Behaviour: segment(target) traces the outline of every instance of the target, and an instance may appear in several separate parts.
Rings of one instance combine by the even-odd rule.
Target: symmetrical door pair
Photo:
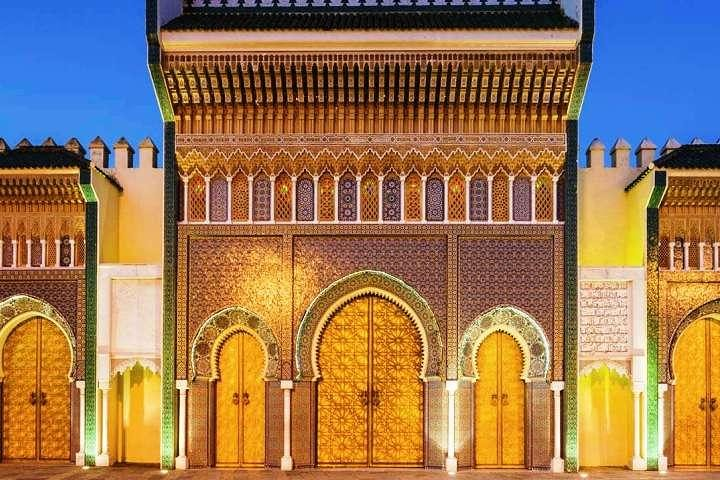
[[[241,332],[229,338],[222,347],[219,363],[220,378],[216,386],[216,463],[220,466],[262,466],[265,460],[264,446],[265,430],[265,383],[263,378],[265,355],[259,343],[249,334]]]
[[[67,375],[71,360],[68,344],[61,331],[50,322],[40,318],[32,318],[17,326],[10,334],[5,344],[2,357],[5,376],[3,383],[3,459],[22,460],[70,460],[70,387]]]
[[[694,322],[683,332],[675,348],[674,356],[675,388],[675,405],[674,426],[675,464],[679,466],[720,466],[720,322],[710,319],[702,319]]]
[[[317,460],[319,465],[371,466],[377,465],[418,466],[423,465],[423,383],[419,377],[423,357],[422,342],[411,319],[396,304],[368,295],[351,302],[336,313],[323,333],[319,350],[319,365],[322,377],[318,384]]]

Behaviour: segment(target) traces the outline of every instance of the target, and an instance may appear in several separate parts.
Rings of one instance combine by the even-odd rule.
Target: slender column
[[[340,215],[338,202],[339,196],[339,176],[335,175],[334,176],[334,223],[338,223]]]
[[[405,200],[404,196],[405,188],[405,183],[406,175],[404,175],[400,177],[400,221],[403,222],[405,221]]]
[[[75,462],[76,466],[83,466],[85,462],[85,381],[80,380],[75,382],[76,387],[79,393],[79,450],[75,456]]]
[[[631,461],[630,468],[635,471],[642,470],[646,470],[646,463],[645,459],[641,457],[641,395],[644,389],[644,385],[643,382],[633,382],[633,386],[632,390],[633,398],[633,457]]]
[[[189,180],[188,177],[181,177],[183,185],[183,212],[182,223],[188,223],[188,184]]]
[[[248,201],[248,222],[253,224],[254,218],[253,220],[254,199],[253,201],[254,196],[253,187],[253,175],[248,175],[248,190],[249,194]]]
[[[553,392],[554,406],[554,450],[551,465],[551,471],[554,473],[560,473],[564,472],[564,459],[562,458],[561,445],[561,393],[564,388],[564,381],[552,381],[550,387]]]
[[[18,256],[18,248],[17,246],[18,242],[15,238],[11,240],[12,244],[12,268],[17,268]]]
[[[667,472],[668,466],[668,459],[665,455],[665,431],[664,418],[665,420],[664,411],[664,396],[668,388],[668,384],[658,384],[658,444],[659,446],[658,469],[660,473]]]
[[[2,255],[3,253],[4,242],[0,237],[0,269],[2,269],[4,267]]]
[[[27,240],[26,238],[26,267],[29,268],[32,266],[32,239],[28,238]]]
[[[444,208],[443,219],[444,223],[449,223],[449,177],[445,175],[443,179],[444,185]]]
[[[536,222],[536,189],[537,175],[533,175],[531,178],[531,222],[534,223]]]
[[[675,268],[675,242],[671,240],[668,244],[669,254],[669,270],[674,272]]]
[[[465,221],[470,223],[470,197],[471,193],[470,191],[471,183],[471,179],[468,175],[465,178]]]
[[[188,462],[186,454],[186,416],[187,396],[188,384],[187,380],[176,380],[176,387],[179,392],[178,442],[178,455],[175,459],[175,467],[179,470],[186,470],[188,467]]]
[[[713,269],[716,270],[720,270],[720,242],[714,242],[713,245],[714,254],[713,257]]]
[[[552,179],[553,187],[553,223],[558,223],[558,190],[557,185],[560,178],[554,175]]]
[[[233,199],[232,194],[232,177],[226,177],[227,187],[227,223],[232,223],[232,203]]]
[[[283,456],[281,459],[281,471],[289,471],[293,469],[293,460],[291,454],[291,392],[294,387],[293,380],[282,380],[280,383],[281,390],[283,391]]]
[[[211,199],[210,192],[210,177],[204,177],[205,185],[205,223],[210,223],[210,203]]]
[[[102,398],[101,438],[100,453],[96,458],[96,466],[109,466],[109,453],[108,440],[109,418],[109,387],[110,389],[109,381],[101,381],[99,384],[99,391]]]
[[[513,199],[514,201],[513,188],[515,176],[511,175],[508,178],[508,190],[509,196],[508,200],[509,216],[509,223],[514,223],[514,212]]]
[[[41,259],[40,266],[43,268],[47,267],[47,247],[46,243],[47,243],[45,239],[40,239],[41,247]],[[2,251],[2,246],[0,243],[0,251]]]
[[[487,178],[487,218],[489,223],[493,223],[492,212],[492,198],[493,182],[494,176],[490,174]]]
[[[274,175],[270,177],[270,221],[273,222],[275,221],[275,182],[276,178]]]
[[[70,247],[70,266],[72,267],[76,266],[75,263],[76,258],[75,245],[75,240],[71,239],[70,241],[69,239]]]
[[[683,245],[683,270],[686,270],[685,271],[689,270],[689,251],[690,243],[684,240]]]
[[[453,475],[457,473],[458,461],[455,452],[455,396],[458,386],[458,380],[448,380],[446,383],[446,389],[448,393],[448,409],[447,452],[447,456],[445,464],[446,470],[448,474]]]
[[[705,251],[705,244],[704,242],[700,242],[698,243],[699,265],[699,270],[705,270],[705,257],[704,259]]]
[[[297,219],[296,210],[296,205],[297,193],[296,189],[297,181],[297,177],[292,175],[291,180],[292,187],[291,190],[291,223],[296,223]]]
[[[56,268],[60,267],[61,255],[61,240],[59,239],[55,239],[55,247],[56,245],[55,253],[56,251],[55,266]]]
[[[426,186],[427,178],[424,174],[421,178],[421,197],[420,201],[421,205],[421,222],[424,223],[426,222]]]
[[[317,176],[313,176],[313,184],[314,188],[313,190],[314,196],[313,200],[314,204],[313,217],[313,223],[318,223],[319,221],[320,198],[319,183],[319,176],[315,175]]]
[[[361,220],[361,193],[362,195],[361,186],[361,182],[362,178],[359,174],[355,176],[356,182],[356,218],[355,222],[360,224]]]
[[[383,223],[383,187],[384,175],[379,175],[378,178],[378,223]]]

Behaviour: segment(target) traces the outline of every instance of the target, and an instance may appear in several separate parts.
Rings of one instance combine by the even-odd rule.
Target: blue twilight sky
[[[146,66],[146,47],[144,33],[144,0],[129,0],[108,2],[39,0],[29,3],[0,0],[0,136],[14,146],[23,136],[38,144],[49,135],[59,142],[76,135],[85,145],[96,135],[102,136],[109,145],[122,135],[135,145],[148,134],[159,144],[161,140],[161,122]],[[720,136],[720,28],[720,2],[709,0],[598,0],[594,65],[581,119],[581,146],[583,151],[593,137],[601,137],[609,148],[616,137],[623,136],[634,146],[647,135],[661,146],[668,136],[676,136],[683,144],[696,135],[714,143]]]

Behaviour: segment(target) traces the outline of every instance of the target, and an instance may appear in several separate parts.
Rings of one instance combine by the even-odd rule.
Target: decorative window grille
[[[296,221],[313,221],[315,214],[315,208],[314,204],[315,202],[314,183],[312,178],[307,175],[303,175],[296,181]]]
[[[669,237],[662,237],[659,243],[658,250],[658,262],[659,268],[667,269],[670,265],[669,244]]]
[[[465,221],[466,215],[466,197],[465,180],[464,176],[459,173],[455,173],[449,180],[448,185],[448,215],[450,221]]]
[[[672,253],[672,259],[674,266],[674,270],[682,270],[684,266],[684,241],[683,237],[677,237],[675,240],[675,244]]]
[[[400,178],[394,174],[390,174],[384,178],[382,187],[383,191],[382,195],[383,207],[383,221],[401,221],[401,200]]]
[[[444,221],[444,216],[445,201],[444,196],[444,183],[442,179],[438,177],[429,177],[426,182],[425,208],[426,218],[427,221]]]
[[[12,267],[13,255],[11,231],[9,222],[6,222],[2,232],[3,247],[2,250],[2,266],[7,267]]]
[[[253,221],[269,221],[271,218],[271,183],[269,178],[266,174],[262,173],[253,179]]]
[[[488,186],[487,179],[478,175],[477,175],[470,181],[470,221],[488,221],[488,207],[487,203],[488,195]]]
[[[24,224],[21,222],[18,228],[17,241],[17,266],[27,266],[27,256],[29,253],[27,249],[26,237]]]
[[[499,172],[493,177],[492,190],[492,217],[494,222],[505,222],[509,221],[509,178],[504,172]]]
[[[535,188],[535,200],[536,204],[535,211],[535,217],[537,222],[551,222],[553,219],[553,185],[551,177],[547,175],[542,175],[537,178]]]
[[[57,249],[55,240],[56,238],[52,222],[48,222],[45,233],[46,247],[46,266],[55,266],[56,264]]]
[[[527,222],[531,221],[531,179],[526,176],[519,176],[514,179],[513,184],[513,221],[523,221]]]
[[[377,177],[371,172],[367,172],[361,181],[361,221],[378,221],[378,216],[379,205],[378,182]]]
[[[61,237],[60,252],[60,266],[65,267],[71,266],[71,256],[72,248],[69,235],[64,235]]]
[[[357,220],[357,185],[355,177],[351,173],[347,173],[341,177],[338,198],[338,204],[339,220],[345,222]]]
[[[188,185],[188,199],[189,203],[188,216],[189,221],[194,222],[204,222],[206,218],[206,206],[205,208],[206,195],[205,191],[206,187],[204,178],[199,174],[195,174],[190,179]]]
[[[31,258],[31,266],[38,267],[42,266],[42,246],[39,235],[33,235],[31,238],[31,248],[30,252]]]
[[[404,186],[405,218],[406,221],[421,221],[421,183],[422,181],[420,175],[415,172],[413,172],[406,177]]]
[[[319,182],[319,220],[325,222],[331,222],[335,220],[335,185],[333,176],[327,172],[320,177]]]
[[[211,179],[210,186],[210,221],[215,222],[226,222],[228,218],[227,212],[228,206],[228,194],[227,181],[225,177],[218,173]]]
[[[556,191],[557,199],[557,217],[558,221],[564,222],[566,217],[565,208],[566,187],[565,186],[565,177],[563,173],[559,178],[557,184],[557,193]]]
[[[241,172],[235,174],[231,183],[232,195],[232,204],[231,209],[232,221],[241,222],[247,221],[249,218],[249,192],[248,177]]]
[[[274,220],[280,222],[287,222],[291,221],[292,209],[292,181],[290,177],[287,173],[283,172],[276,177],[275,182],[275,213]]]

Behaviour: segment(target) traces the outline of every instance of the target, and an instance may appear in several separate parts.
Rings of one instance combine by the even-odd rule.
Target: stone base
[[[293,470],[293,460],[291,456],[283,456],[281,459],[281,470],[284,471],[289,471]]]
[[[85,456],[83,452],[77,452],[75,456],[75,465],[78,466],[84,466],[85,464]]]
[[[658,460],[658,471],[663,473],[668,471],[668,458],[664,456],[660,456]]]
[[[564,460],[565,459],[556,457],[552,459],[551,464],[551,472],[554,473],[564,473]]]
[[[101,467],[105,467],[109,466],[109,456],[106,452],[106,454],[100,454],[96,456],[95,461],[96,466]]]
[[[630,469],[634,471],[643,471],[647,470],[647,467],[646,460],[640,457],[633,457],[630,464]]]
[[[188,466],[188,460],[186,456],[179,456],[175,458],[175,469],[180,470],[187,470]]]
[[[457,473],[458,469],[458,459],[455,457],[447,457],[445,463],[445,468],[448,474],[453,475]]]

